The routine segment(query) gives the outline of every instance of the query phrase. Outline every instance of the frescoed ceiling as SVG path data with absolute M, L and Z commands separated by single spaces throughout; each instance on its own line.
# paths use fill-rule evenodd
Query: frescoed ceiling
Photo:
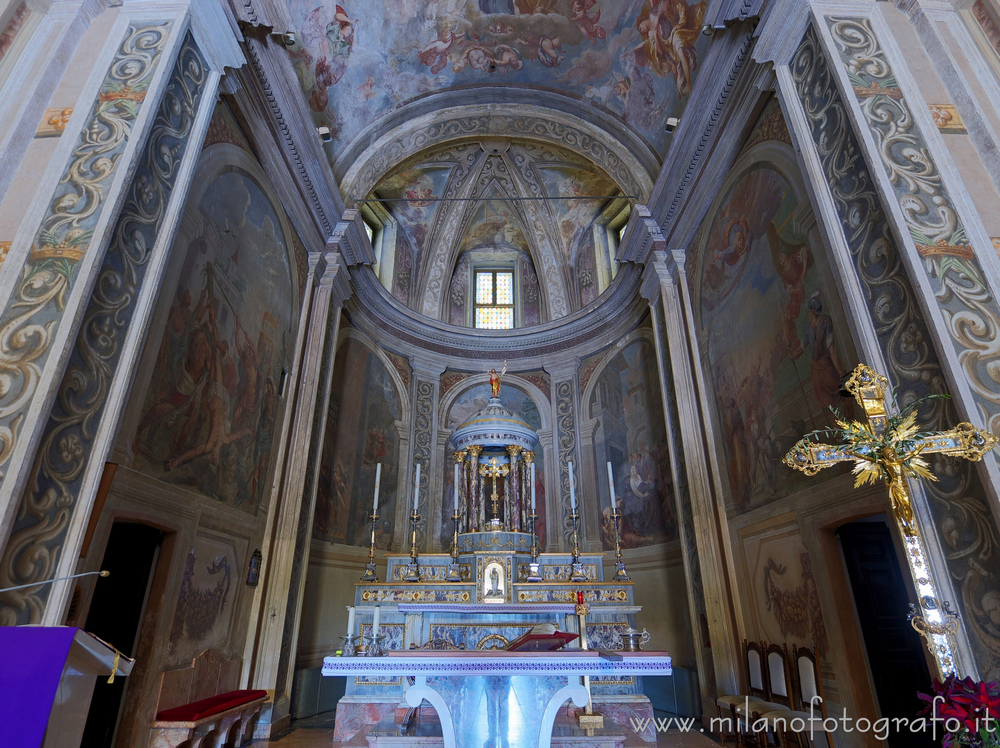
M 454 91 L 456 104 L 480 91 L 477 101 L 482 102 L 482 86 L 498 84 L 525 89 L 525 103 L 531 103 L 531 90 L 560 94 L 607 111 L 663 158 L 669 141 L 662 124 L 668 116 L 678 116 L 690 93 L 708 42 L 699 32 L 708 2 L 689 3 L 685 0 L 338 0 L 290 0 L 288 4 L 298 35 L 290 54 L 317 125 L 329 127 L 333 140 L 327 150 L 333 160 L 383 114 L 433 92 Z
M 440 320 L 446 313 L 447 294 L 452 274 L 463 253 L 483 249 L 527 253 L 548 301 L 548 318 L 556 318 L 579 308 L 584 298 L 576 288 L 580 275 L 593 266 L 602 249 L 594 246 L 594 232 L 628 207 L 617 184 L 586 159 L 565 149 L 524 139 L 466 140 L 435 150 L 400 165 L 380 181 L 367 200 L 377 201 L 382 221 L 395 227 L 393 247 L 382 250 L 394 253 L 394 274 L 379 276 L 385 286 L 412 309 Z

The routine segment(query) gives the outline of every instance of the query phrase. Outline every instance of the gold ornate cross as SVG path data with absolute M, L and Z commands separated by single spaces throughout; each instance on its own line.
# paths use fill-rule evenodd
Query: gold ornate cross
M 824 468 L 844 461 L 854 461 L 855 488 L 882 479 L 887 483 L 892 511 L 907 550 L 907 559 L 924 612 L 921 616 L 911 609 L 910 624 L 926 638 L 942 677 L 955 670 L 950 638 L 957 628 L 957 616 L 950 611 L 947 603 L 939 607 L 937 591 L 914 516 L 906 477 L 936 479 L 922 455 L 947 454 L 977 461 L 998 444 L 998 439 L 991 433 L 964 422 L 945 432 L 920 433 L 916 423 L 916 409 L 906 415 L 888 416 L 884 397 L 889 380 L 860 363 L 844 386 L 864 410 L 868 422 L 836 421 L 845 444 L 833 445 L 819 443 L 806 436 L 794 445 L 784 458 L 785 464 L 812 476 Z
M 497 487 L 497 477 L 507 477 L 510 470 L 509 465 L 505 464 L 500 465 L 496 457 L 491 457 L 486 465 L 479 465 L 479 474 L 484 477 L 492 477 L 493 481 L 493 489 L 491 497 L 492 503 L 492 524 L 494 529 L 498 529 L 499 525 L 498 503 L 499 497 Z

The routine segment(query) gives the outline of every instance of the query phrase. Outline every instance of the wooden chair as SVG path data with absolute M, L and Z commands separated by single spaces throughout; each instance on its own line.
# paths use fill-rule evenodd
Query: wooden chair
M 825 727 L 827 712 L 822 686 L 822 676 L 818 669 L 816 656 L 813 650 L 804 647 L 800 648 L 793 644 L 792 652 L 795 665 L 796 685 L 794 692 L 797 709 L 760 713 L 759 719 L 765 721 L 768 730 L 774 733 L 782 746 L 786 746 L 790 735 L 794 735 L 799 748 L 805 748 L 810 741 L 811 736 L 821 733 L 825 733 L 828 747 L 833 748 L 832 734 Z
M 782 743 L 782 732 L 775 727 L 781 724 L 781 716 L 790 714 L 793 707 L 793 691 L 787 655 L 787 644 L 772 644 L 766 646 L 764 651 L 766 671 L 768 677 L 769 701 L 766 706 L 758 709 L 756 703 L 751 704 L 751 714 L 742 714 L 747 724 L 749 732 L 753 734 L 757 745 L 764 746 Z
M 761 713 L 789 709 L 786 705 L 772 700 L 769 681 L 770 665 L 765 665 L 767 646 L 765 642 L 756 642 L 745 639 L 743 649 L 747 672 L 748 691 L 744 694 L 734 694 L 722 695 L 717 698 L 718 736 L 723 745 L 732 738 L 739 748 L 744 742 L 757 743 L 757 737 L 749 728 L 748 721 L 754 713 Z M 788 689 L 786 677 L 782 691 L 787 695 Z M 733 729 L 729 733 L 725 728 L 727 724 Z

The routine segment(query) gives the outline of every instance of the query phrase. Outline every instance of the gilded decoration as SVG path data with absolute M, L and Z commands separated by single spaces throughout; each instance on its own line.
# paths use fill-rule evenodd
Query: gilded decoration
M 84 473 L 92 458 L 104 462 L 105 454 L 93 452 L 95 439 L 105 421 L 114 422 L 119 415 L 116 409 L 106 411 L 112 379 L 117 372 L 129 328 L 177 177 L 208 75 L 202 55 L 190 34 L 183 44 L 155 118 L 150 135 L 118 221 L 49 419 L 33 470 L 31 484 L 18 512 L 0 569 L 0 587 L 19 585 L 52 578 L 83 483 Z M 38 623 L 52 587 L 3 594 L 0 620 L 7 624 Z M 148 36 L 143 43 L 131 35 L 134 45 L 151 44 L 156 35 Z M 121 63 L 127 68 L 131 57 Z
M 845 231 L 845 237 L 871 318 L 893 380 L 897 384 L 896 401 L 903 406 L 929 393 L 946 391 L 946 383 L 925 322 L 899 256 L 898 249 L 850 123 L 849 113 L 839 94 L 814 29 L 809 29 L 789 66 L 831 196 Z M 957 461 L 936 461 L 935 468 L 941 482 L 923 485 L 931 510 L 959 599 L 959 606 L 982 673 L 1000 666 L 1000 565 L 997 558 L 998 536 L 979 476 L 972 465 Z M 927 428 L 942 429 L 957 420 L 947 400 L 932 402 L 919 413 Z
M 442 589 L 419 589 L 415 590 L 408 587 L 392 588 L 378 588 L 373 587 L 364 589 L 361 595 L 362 601 L 375 603 L 386 602 L 468 602 L 472 599 L 468 591 L 455 590 L 450 587 Z
M 62 135 L 68 122 L 74 111 L 72 107 L 64 108 L 57 107 L 48 109 L 44 112 L 41 123 L 36 132 L 35 137 L 58 137 Z
M 543 603 L 576 603 L 580 584 L 574 583 L 566 589 L 538 589 L 533 587 L 528 589 L 520 589 L 517 594 L 518 602 Z M 629 596 L 627 590 L 617 587 L 609 588 L 593 589 L 582 591 L 584 603 L 627 603 Z
M 828 18 L 828 24 L 864 119 L 876 144 L 885 173 L 891 183 L 911 237 L 924 261 L 925 270 L 938 287 L 935 295 L 963 370 L 990 431 L 1000 434 L 1000 383 L 992 372 L 1000 366 L 1000 308 L 967 236 L 965 227 L 924 136 L 917 124 L 904 94 L 888 95 L 900 90 L 891 65 L 868 18 Z M 880 92 L 863 96 L 858 93 L 859 88 Z
M 172 24 L 168 22 L 129 27 L 92 107 L 87 125 L 80 129 L 76 146 L 42 220 L 13 298 L 8 301 L 0 324 L 0 472 L 14 451 L 27 408 L 35 395 L 70 292 L 75 282 L 74 267 L 90 244 L 101 216 L 108 188 L 116 176 L 118 162 L 127 147 L 132 125 L 141 111 L 145 91 L 156 70 Z

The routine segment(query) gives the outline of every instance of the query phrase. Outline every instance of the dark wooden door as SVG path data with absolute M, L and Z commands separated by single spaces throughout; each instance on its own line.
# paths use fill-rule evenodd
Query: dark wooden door
M 129 656 L 134 656 L 140 627 L 147 599 L 149 585 L 164 532 L 144 525 L 129 523 L 115 523 L 111 530 L 101 568 L 110 572 L 110 577 L 98 580 L 84 628 Z M 81 746 L 88 748 L 110 748 L 113 744 L 128 678 L 118 677 L 109 685 L 106 678 L 97 678 Z
M 932 686 L 922 639 L 907 621 L 910 599 L 907 592 L 910 582 L 904 575 L 888 526 L 880 522 L 858 522 L 842 526 L 837 532 L 844 553 L 881 716 L 913 718 L 923 705 L 917 698 L 917 692 L 931 693 Z M 890 732 L 888 743 L 891 748 L 928 748 L 935 744 L 929 732 L 922 734 L 902 730 Z

